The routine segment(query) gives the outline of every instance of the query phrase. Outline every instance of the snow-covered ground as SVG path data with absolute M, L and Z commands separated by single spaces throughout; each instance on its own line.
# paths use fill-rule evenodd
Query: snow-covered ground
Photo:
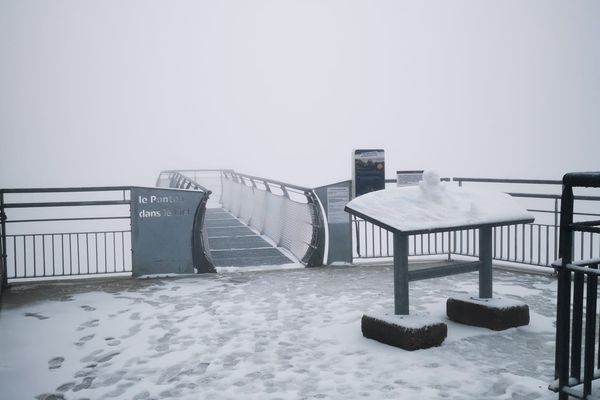
M 360 319 L 364 312 L 376 312 L 393 307 L 393 287 L 391 266 L 363 266 L 217 274 L 136 282 L 132 285 L 83 293 L 17 306 L 3 307 L 0 317 L 0 399 L 363 399 L 555 399 L 556 395 L 546 388 L 553 379 L 554 329 L 556 283 L 552 277 L 495 271 L 495 295 L 520 300 L 530 304 L 531 322 L 529 326 L 498 332 L 463 326 L 448 321 L 448 336 L 441 347 L 410 352 L 384 345 L 361 336 Z M 411 313 L 425 313 L 445 320 L 445 299 L 450 296 L 477 292 L 477 273 L 411 283 Z M 27 289 L 16 287 L 8 296 L 25 295 Z

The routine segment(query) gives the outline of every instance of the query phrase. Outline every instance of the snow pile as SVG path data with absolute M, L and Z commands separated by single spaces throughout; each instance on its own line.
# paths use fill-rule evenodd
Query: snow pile
M 533 217 L 508 194 L 497 192 L 458 187 L 441 182 L 438 174 L 433 171 L 426 171 L 418 186 L 395 188 L 372 192 L 356 198 L 347 204 L 348 209 L 367 216 L 397 230 L 405 232 L 425 230 L 430 230 L 486 224 L 500 224 L 504 222 L 529 220 L 533 221 Z

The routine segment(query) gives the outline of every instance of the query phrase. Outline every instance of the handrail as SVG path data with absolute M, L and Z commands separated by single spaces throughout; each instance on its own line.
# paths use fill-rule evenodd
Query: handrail
M 456 182 L 492 183 L 522 184 L 538 184 L 551 185 L 555 184 L 558 185 L 562 185 L 562 180 L 544 180 L 522 179 L 515 179 L 493 178 L 477 178 L 457 177 L 453 177 L 452 180 Z
M 314 189 L 306 187 L 292 184 L 276 180 L 265 178 L 255 176 L 236 172 L 232 170 L 226 172 L 233 176 L 241 177 L 256 181 L 262 182 L 266 184 L 272 184 L 277 185 L 283 188 L 284 187 L 292 189 L 306 193 L 311 191 Z

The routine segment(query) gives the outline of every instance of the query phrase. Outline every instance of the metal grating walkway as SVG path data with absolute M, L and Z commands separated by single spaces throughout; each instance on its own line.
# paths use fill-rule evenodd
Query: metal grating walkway
M 205 225 L 208 236 L 211 255 L 215 267 L 240 267 L 289 264 L 294 262 L 277 248 L 273 246 L 227 211 L 221 208 L 206 208 Z

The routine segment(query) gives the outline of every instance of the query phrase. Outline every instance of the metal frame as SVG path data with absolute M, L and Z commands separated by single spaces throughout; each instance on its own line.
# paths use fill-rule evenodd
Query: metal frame
M 492 233 L 492 228 L 513 224 L 531 223 L 534 219 L 527 219 L 511 220 L 493 223 L 462 225 L 452 227 L 433 229 L 418 229 L 407 231 L 401 231 L 378 220 L 346 206 L 345 210 L 349 213 L 393 233 L 394 253 L 393 259 L 394 275 L 394 299 L 396 315 L 409 315 L 409 281 L 446 276 L 479 270 L 479 298 L 488 299 L 493 297 L 492 242 L 493 238 Z M 424 234 L 434 234 L 460 230 L 468 230 L 475 229 L 479 230 L 479 260 L 460 264 L 429 268 L 425 270 L 414 272 L 408 270 L 409 244 L 409 236 Z
M 592 394 L 592 381 L 599 378 L 595 373 L 595 368 L 600 368 L 600 353 L 596 359 L 596 343 L 600 341 L 595 330 L 598 322 L 597 309 L 597 298 L 600 258 L 588 260 L 573 261 L 573 237 L 575 232 L 589 232 L 600 233 L 600 221 L 596 220 L 574 223 L 574 200 L 578 199 L 573 194 L 573 188 L 578 187 L 600 188 L 600 172 L 594 173 L 572 173 L 564 175 L 561 206 L 559 260 L 553 265 L 558 271 L 557 313 L 556 334 L 555 376 L 557 380 L 549 389 L 559 392 L 559 400 L 566 400 L 570 397 L 585 399 Z

